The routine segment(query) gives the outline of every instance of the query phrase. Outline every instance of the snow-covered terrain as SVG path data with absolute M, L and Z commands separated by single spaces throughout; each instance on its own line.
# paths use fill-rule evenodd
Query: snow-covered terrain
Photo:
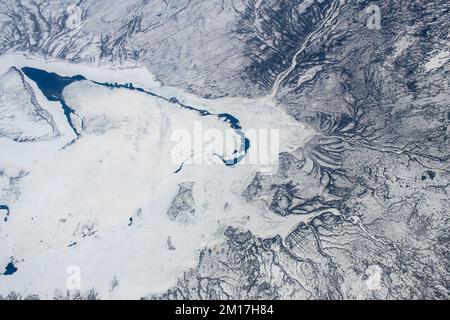
M 2 93 L 0 102 L 1 106 L 0 125 L 1 131 L 0 136 L 8 138 L 17 141 L 31 141 L 54 138 L 59 134 L 52 119 L 51 115 L 39 106 L 35 101 L 34 94 L 30 88 L 24 80 L 23 76 L 17 68 L 12 67 L 0 77 L 0 83 L 1 85 L 0 89 Z
M 224 230 L 229 226 L 244 226 L 263 237 L 287 234 L 302 218 L 296 217 L 288 220 L 268 214 L 264 208 L 248 204 L 239 196 L 247 180 L 260 168 L 257 163 L 226 166 L 220 161 L 184 164 L 181 171 L 174 173 L 180 165 L 172 153 L 177 142 L 170 135 L 180 129 L 194 134 L 195 126 L 201 124 L 204 133 L 213 128 L 225 134 L 228 124 L 215 117 L 202 117 L 196 112 L 147 94 L 123 88 L 105 87 L 88 80 L 74 82 L 63 89 L 64 102 L 73 110 L 72 118 L 78 138 L 62 114 L 62 107 L 56 102 L 47 100 L 33 81 L 22 75 L 19 68 L 31 66 L 66 76 L 81 74 L 90 80 L 136 84 L 143 80 L 138 77 L 146 70 L 99 70 L 62 63 L 44 62 L 18 55 L 5 57 L 0 63 L 7 76 L 13 71 L 24 78 L 27 85 L 35 90 L 36 101 L 49 116 L 57 119 L 57 129 L 64 134 L 49 141 L 21 143 L 7 137 L 0 139 L 0 148 L 10 151 L 2 156 L 1 169 L 7 171 L 12 163 L 28 174 L 17 182 L 22 194 L 15 202 L 8 201 L 11 218 L 1 228 L 1 250 L 0 265 L 7 265 L 12 258 L 18 270 L 13 276 L 0 277 L 2 294 L 15 290 L 50 298 L 56 289 L 65 290 L 67 266 L 78 265 L 82 271 L 83 288 L 95 288 L 103 298 L 138 298 L 150 293 L 159 293 L 173 285 L 186 269 L 195 266 L 199 252 L 205 245 L 212 246 L 222 240 Z M 265 100 L 225 99 L 218 101 L 192 101 L 186 96 L 183 103 L 201 103 L 203 109 L 213 112 L 224 110 L 234 113 L 244 128 L 266 128 L 281 129 L 281 151 L 301 147 L 314 135 L 314 130 L 295 122 Z M 180 185 L 187 182 L 192 182 L 193 214 L 187 219 L 172 219 L 167 213 Z M 148 81 L 145 88 L 173 96 L 177 93 Z M 33 130 L 25 121 L 16 125 L 20 129 Z M 110 287 L 115 278 L 122 284 L 112 291 Z M 169 250 L 167 242 L 169 237 L 176 250 Z M 32 136 L 41 132 L 39 127 L 30 132 Z M 10 100 L 4 103 L 15 107 L 15 102 Z M 221 150 L 210 150 L 214 155 Z
M 330 299 L 449 299 L 449 209 L 450 60 L 449 56 L 450 4 L 448 0 L 419 1 L 319 0 L 126 0 L 113 2 L 109 0 L 0 0 L 0 299 L 8 299 Z

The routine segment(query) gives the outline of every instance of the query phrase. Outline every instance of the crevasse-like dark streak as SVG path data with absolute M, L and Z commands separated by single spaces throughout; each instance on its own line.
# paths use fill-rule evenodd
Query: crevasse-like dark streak
M 104 83 L 93 81 L 93 83 L 110 88 L 123 88 L 144 93 L 154 97 L 179 106 L 185 109 L 197 112 L 202 116 L 215 116 L 220 120 L 228 123 L 231 127 L 241 139 L 241 150 L 235 150 L 231 159 L 226 159 L 222 156 L 218 155 L 226 166 L 232 166 L 240 162 L 245 156 L 250 146 L 250 140 L 246 138 L 238 119 L 227 113 L 223 113 L 215 114 L 208 111 L 184 104 L 174 97 L 167 98 L 133 85 L 132 83 L 123 84 L 113 83 Z M 83 75 L 77 75 L 70 77 L 65 77 L 39 69 L 24 66 L 21 70 L 25 75 L 36 83 L 38 87 L 49 101 L 59 101 L 61 104 L 68 122 L 78 138 L 79 134 L 73 124 L 70 116 L 75 111 L 65 103 L 62 93 L 66 86 L 76 81 L 87 80 Z
M 6 214 L 4 218 L 4 222 L 7 222 L 8 220 L 8 219 L 10 212 L 9 207 L 6 205 L 0 205 L 0 210 L 6 210 Z

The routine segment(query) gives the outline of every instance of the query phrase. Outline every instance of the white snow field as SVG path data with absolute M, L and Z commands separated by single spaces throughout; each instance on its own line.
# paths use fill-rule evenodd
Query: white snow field
M 13 261 L 17 271 L 10 275 L 0 275 L 0 295 L 13 291 L 51 298 L 57 289 L 66 292 L 70 266 L 80 266 L 81 291 L 94 288 L 103 299 L 134 299 L 153 293 L 163 292 L 198 261 L 199 249 L 213 247 L 224 239 L 223 232 L 229 226 L 243 226 L 259 236 L 284 235 L 303 218 L 293 215 L 282 217 L 269 213 L 265 206 L 245 203 L 240 194 L 261 165 L 244 163 L 229 167 L 222 164 L 185 164 L 177 174 L 180 163 L 173 159 L 172 152 L 176 144 L 170 137 L 181 128 L 193 133 L 194 127 L 200 123 L 204 130 L 215 128 L 224 133 L 230 126 L 214 116 L 202 117 L 196 112 L 143 93 L 122 88 L 113 89 L 86 81 L 74 82 L 63 90 L 64 99 L 77 115 L 73 119 L 80 135 L 78 139 L 66 119 L 59 103 L 48 101 L 33 81 L 25 77 L 26 82 L 34 92 L 36 102 L 55 125 L 57 136 L 47 122 L 29 117 L 22 100 L 1 95 L 0 114 L 7 112 L 15 117 L 14 128 L 28 137 L 47 137 L 35 141 L 19 142 L 7 136 L 0 137 L 0 204 L 7 204 L 10 212 L 8 221 L 0 220 L 0 269 Z M 175 97 L 184 103 L 215 113 L 226 112 L 236 117 L 244 129 L 280 129 L 279 151 L 292 150 L 303 146 L 314 134 L 313 130 L 289 118 L 268 99 L 248 99 L 226 98 L 211 100 L 196 97 L 175 88 L 161 87 L 145 69 L 112 68 L 72 64 L 18 55 L 8 55 L 0 58 L 0 74 L 2 78 L 11 77 L 10 68 L 33 67 L 64 76 L 82 75 L 88 79 L 100 82 L 130 83 L 168 98 Z M 166 213 L 178 191 L 178 185 L 184 182 L 194 182 L 195 215 L 189 222 L 181 222 L 171 219 Z M 1 85 L 17 90 L 21 87 L 13 77 Z M 259 147 L 255 144 L 250 147 L 248 157 Z M 168 236 L 175 250 L 168 250 Z

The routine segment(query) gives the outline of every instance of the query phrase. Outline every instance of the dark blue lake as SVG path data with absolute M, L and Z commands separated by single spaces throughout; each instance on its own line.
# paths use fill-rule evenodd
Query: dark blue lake
M 12 262 L 9 262 L 5 269 L 4 273 L 2 274 L 5 275 L 6 275 L 6 276 L 14 274 L 18 269 L 16 268 Z
M 87 79 L 80 75 L 78 75 L 71 77 L 67 77 L 61 76 L 55 73 L 50 73 L 39 69 L 27 67 L 23 67 L 21 70 L 26 76 L 35 82 L 38 87 L 44 95 L 49 101 L 58 101 L 60 102 L 67 120 L 70 126 L 78 136 L 78 133 L 74 127 L 71 119 L 70 114 L 74 113 L 74 110 L 67 105 L 62 97 L 62 93 L 65 87 L 76 81 L 86 80 Z

